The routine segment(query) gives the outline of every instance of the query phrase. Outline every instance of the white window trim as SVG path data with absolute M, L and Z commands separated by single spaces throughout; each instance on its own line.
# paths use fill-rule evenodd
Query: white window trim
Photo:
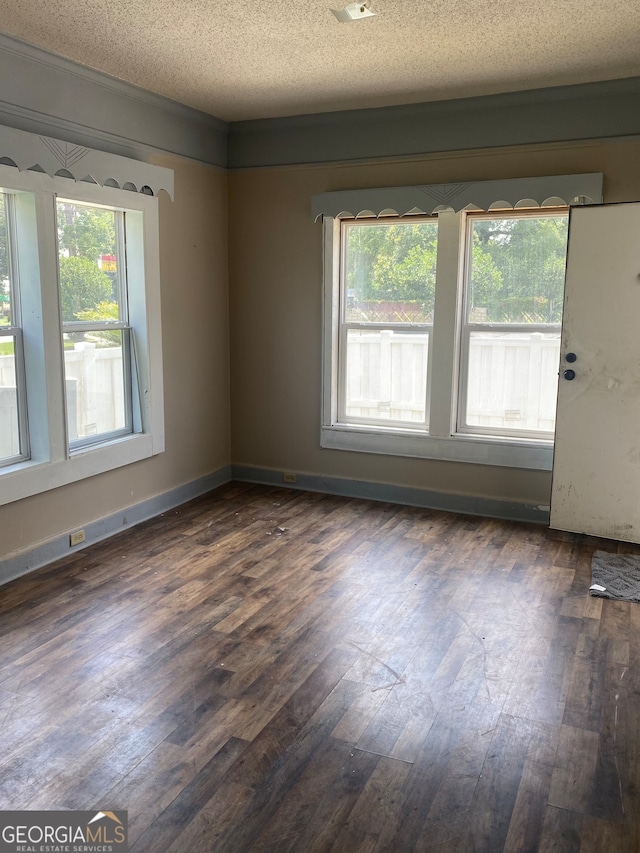
M 156 196 L 162 188 L 173 200 L 174 186 L 174 173 L 172 169 L 93 149 L 61 140 L 0 125 L 0 163 L 15 167 L 20 171 L 41 171 L 52 177 L 60 176 L 81 182 L 85 181 L 105 187 L 121 188 L 130 191 L 150 192 Z
M 347 190 L 342 190 L 318 194 L 312 197 L 312 217 L 314 221 L 323 216 L 335 218 L 348 217 L 415 214 L 420 213 L 429 215 L 446 210 L 496 210 L 562 206 L 602 202 L 603 173 L 585 173 L 572 175 L 518 178 L 498 180 Z
M 465 206 L 478 211 L 477 199 L 482 198 L 483 208 L 499 210 L 558 206 L 571 203 L 600 202 L 602 197 L 602 174 L 591 174 L 454 185 L 345 191 L 314 196 L 312 206 L 313 217 L 323 216 L 323 392 L 320 443 L 323 448 L 388 455 L 551 471 L 553 461 L 553 440 L 525 437 L 489 436 L 457 432 L 455 420 L 458 404 L 459 351 L 465 231 Z M 436 279 L 435 312 L 438 322 L 434 322 L 429 415 L 429 432 L 373 425 L 339 423 L 338 409 L 340 302 L 340 220 L 346 218 L 408 213 L 438 213 L 439 223 Z M 429 196 L 433 204 L 418 206 L 415 200 Z M 456 189 L 456 213 L 450 203 L 452 186 Z
M 459 219 L 463 214 L 447 212 L 439 215 L 436 300 L 435 314 L 455 319 L 453 328 L 442 322 L 434 325 L 433 351 L 438 355 L 432 359 L 429 433 L 413 429 L 338 423 L 338 383 L 339 379 L 338 350 L 340 298 L 339 265 L 340 219 L 324 217 L 324 279 L 323 396 L 321 442 L 323 448 L 409 457 L 547 470 L 551 469 L 553 448 L 549 441 L 456 434 L 453 420 L 458 389 L 450 377 L 457 379 L 457 349 L 459 308 L 460 242 L 464 235 Z
M 37 326 L 36 343 L 27 350 L 26 373 L 31 442 L 31 458 L 0 469 L 0 505 L 5 504 L 151 457 L 164 451 L 164 416 L 160 304 L 159 237 L 157 198 L 143 194 L 59 177 L 53 178 L 40 172 L 19 172 L 11 166 L 0 166 L 0 187 L 22 194 L 28 208 L 18 225 L 30 233 L 18 234 L 18 247 L 21 276 L 35 276 L 40 283 L 38 288 L 31 287 L 28 301 L 22 292 L 23 329 L 30 322 Z M 128 252 L 129 274 L 144 282 L 144 286 L 130 287 L 129 298 L 130 321 L 136 332 L 136 377 L 140 404 L 133 434 L 70 452 L 68 448 L 63 380 L 64 375 L 58 291 L 50 282 L 57 281 L 57 254 L 55 212 L 55 195 L 86 202 L 120 207 L 128 212 L 129 228 L 134 229 L 138 239 L 130 241 Z

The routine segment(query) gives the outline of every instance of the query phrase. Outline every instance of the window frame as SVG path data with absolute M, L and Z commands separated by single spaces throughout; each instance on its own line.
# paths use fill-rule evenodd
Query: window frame
M 164 451 L 164 419 L 160 304 L 159 235 L 158 204 L 155 196 L 63 177 L 52 177 L 40 171 L 19 171 L 14 167 L 0 164 L 0 187 L 13 195 L 16 201 L 17 262 L 19 266 L 25 343 L 24 352 L 27 406 L 31 456 L 0 468 L 0 505 L 20 499 L 154 456 Z M 132 432 L 125 435 L 107 436 L 101 442 L 70 448 L 68 440 L 62 337 L 62 326 L 57 268 L 56 200 L 58 196 L 85 204 L 117 208 L 127 211 L 127 263 L 129 282 L 129 305 L 133 353 L 131 379 L 135 404 L 132 408 Z

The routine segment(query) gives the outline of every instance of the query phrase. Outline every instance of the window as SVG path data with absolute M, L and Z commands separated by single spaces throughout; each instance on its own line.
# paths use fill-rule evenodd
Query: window
M 466 261 L 464 315 L 461 345 L 458 426 L 460 432 L 498 436 L 527 437 L 552 440 L 554 433 L 568 219 L 567 212 L 466 216 Z
M 345 423 L 360 423 L 425 427 L 428 421 L 427 398 L 430 343 L 432 339 L 437 241 L 437 219 L 413 221 L 357 223 L 346 221 L 341 222 L 341 240 L 344 254 L 342 265 L 340 350 L 345 354 L 340 363 L 340 420 Z
M 550 470 L 552 461 L 569 201 L 600 200 L 602 175 L 495 182 L 441 187 L 400 188 L 329 193 L 314 198 L 314 215 L 323 214 L 325 287 L 323 447 Z M 440 202 L 459 193 L 459 212 Z M 489 210 L 478 210 L 475 198 L 492 199 Z M 508 193 L 518 193 L 517 205 L 502 201 Z M 434 198 L 433 213 L 426 209 L 424 195 Z
M 57 199 L 58 262 L 64 353 L 67 424 L 69 445 L 72 449 L 124 435 L 132 431 L 131 356 L 131 328 L 128 322 L 126 247 L 126 212 L 112 209 L 79 204 L 66 199 Z
M 0 503 L 5 503 L 154 455 L 164 448 L 161 350 L 160 339 L 157 199 L 145 194 L 59 177 L 0 165 Z

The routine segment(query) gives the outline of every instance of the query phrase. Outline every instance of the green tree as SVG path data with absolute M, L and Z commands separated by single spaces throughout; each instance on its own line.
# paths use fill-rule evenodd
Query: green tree
M 111 320 L 116 321 L 120 319 L 119 312 L 119 307 L 116 301 L 105 301 L 97 304 L 94 308 L 81 311 L 76 314 L 78 321 L 89 322 Z M 122 333 L 117 330 L 100 329 L 85 333 L 85 338 L 95 343 L 100 347 L 107 347 L 120 346 L 122 342 Z
M 432 315 L 435 284 L 437 225 L 432 222 L 416 222 L 416 223 L 360 225 L 350 228 L 346 263 L 348 292 L 358 304 L 369 303 L 368 319 L 378 319 L 392 322 L 406 318 L 407 314 L 421 314 L 423 318 Z M 377 302 L 382 306 L 378 314 L 370 307 Z M 400 309 L 399 303 L 404 304 L 405 310 Z
M 104 254 L 115 254 L 116 244 L 115 215 L 113 211 L 92 207 L 88 207 L 60 201 L 58 205 L 58 233 L 59 247 L 62 255 L 77 256 L 96 262 L 99 257 Z
M 102 303 L 110 302 L 112 298 L 112 285 L 108 276 L 99 269 L 96 263 L 84 258 L 72 256 L 68 257 L 62 256 L 59 260 L 61 303 L 63 321 L 72 322 L 77 320 L 80 313 L 89 310 L 94 310 Z
M 471 254 L 471 267 L 472 271 L 471 284 L 471 319 L 483 320 L 487 318 L 487 306 L 492 304 L 501 290 L 503 281 L 501 272 L 496 265 L 492 256 L 486 251 L 481 242 L 474 233 Z M 480 311 L 480 316 L 473 317 L 473 311 Z
M 373 298 L 372 287 L 373 266 L 382 249 L 386 236 L 384 226 L 377 225 L 357 225 L 348 229 L 348 234 L 346 264 L 347 270 L 347 288 L 361 300 L 368 300 Z
M 486 309 L 489 320 L 496 322 L 557 322 L 561 320 L 568 221 L 566 216 L 539 216 L 475 221 L 474 226 L 474 240 L 492 259 L 501 276 L 501 284 L 498 291 L 488 295 L 475 290 L 475 257 L 471 276 L 473 307 Z
M 386 240 L 374 263 L 371 288 L 375 298 L 393 301 L 418 302 L 423 305 L 425 312 L 432 312 L 435 289 L 436 247 L 437 232 L 431 223 L 405 225 L 393 225 L 386 228 Z
M 349 229 L 347 260 L 347 286 L 357 303 L 405 303 L 405 315 L 416 312 L 407 310 L 412 306 L 418 309 L 423 319 L 432 318 L 434 305 L 437 252 L 437 224 L 433 221 L 379 225 L 355 226 Z M 501 288 L 502 276 L 480 239 L 476 237 L 472 251 L 475 285 L 479 296 L 486 301 Z M 398 308 L 394 317 L 381 315 L 375 319 L 397 320 Z

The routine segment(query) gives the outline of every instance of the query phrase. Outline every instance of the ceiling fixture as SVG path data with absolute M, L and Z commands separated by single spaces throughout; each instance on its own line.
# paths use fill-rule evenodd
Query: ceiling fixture
M 369 9 L 369 0 L 365 2 L 361 3 L 350 3 L 343 9 L 331 9 L 336 18 L 341 22 L 346 22 L 363 19 L 377 14 Z

